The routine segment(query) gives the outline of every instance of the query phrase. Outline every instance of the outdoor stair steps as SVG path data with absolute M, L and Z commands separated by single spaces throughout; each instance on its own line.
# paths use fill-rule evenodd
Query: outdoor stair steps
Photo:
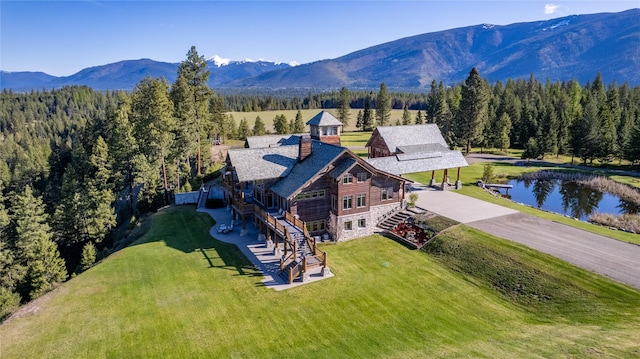
M 398 224 L 406 221 L 414 215 L 413 211 L 402 210 L 396 213 L 392 216 L 385 219 L 378 224 L 378 228 L 379 227 L 386 230 L 390 230 Z

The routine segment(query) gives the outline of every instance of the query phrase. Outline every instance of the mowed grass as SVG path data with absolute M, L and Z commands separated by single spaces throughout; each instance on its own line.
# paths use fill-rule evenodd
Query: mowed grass
M 463 187 L 455 192 L 526 213 L 542 218 L 565 224 L 591 232 L 630 243 L 640 244 L 640 235 L 610 229 L 602 226 L 580 221 L 561 215 L 541 210 L 514 202 L 504 198 L 494 196 L 479 188 L 476 184 L 477 180 L 482 177 L 483 170 L 485 163 L 474 163 L 468 167 L 462 168 L 460 174 Z M 494 175 L 500 178 L 514 178 L 526 172 L 534 172 L 546 169 L 567 170 L 566 168 L 549 166 L 514 166 L 506 162 L 493 162 L 493 167 Z M 409 174 L 404 177 L 420 183 L 429 183 L 431 176 L 431 172 L 424 172 L 422 173 Z M 436 171 L 435 177 L 438 182 L 442 182 L 443 171 Z M 457 172 L 449 170 L 449 174 L 451 181 L 456 181 Z M 617 176 L 631 182 L 635 178 L 627 176 Z
M 489 358 L 560 357 L 637 357 L 640 353 L 640 292 L 575 268 L 555 259 L 461 226 L 450 229 L 441 240 L 455 248 L 482 236 L 470 250 L 480 256 L 492 250 L 505 259 L 497 265 L 498 270 L 526 265 L 555 285 L 548 286 L 552 296 L 557 292 L 563 293 L 558 299 L 530 305 L 516 301 L 492 287 L 488 281 L 449 264 L 442 254 L 412 251 L 385 237 L 373 236 L 324 247 L 336 277 L 280 292 L 262 286 L 260 275 L 235 246 L 224 244 L 210 237 L 208 231 L 214 222 L 206 215 L 196 213 L 191 206 L 162 211 L 154 216 L 152 230 L 138 241 L 28 306 L 30 310 L 0 326 L 0 353 L 2 358 L 228 358 L 304 357 L 309 358 L 364 358 L 485 357 Z
M 271 111 L 241 112 L 234 111 L 226 113 L 232 115 L 237 125 L 244 117 L 247 121 L 249 128 L 253 128 L 257 115 L 261 118 L 265 124 L 265 128 L 270 131 L 275 133 L 275 130 L 273 126 L 273 121 L 277 115 L 285 115 L 288 121 L 295 120 L 298 110 L 275 110 Z M 350 109 L 349 114 L 349 124 L 344 127 L 344 131 L 357 131 L 356 124 L 358 111 L 362 109 Z M 304 123 L 308 121 L 313 117 L 323 110 L 323 109 L 305 109 L 300 110 Z M 399 109 L 392 109 L 390 119 L 388 125 L 394 125 L 398 120 L 402 121 L 403 110 Z M 410 111 L 412 123 L 414 122 L 418 111 Z M 337 117 L 337 109 L 325 109 L 334 116 Z M 375 109 L 372 109 L 372 115 L 375 115 Z

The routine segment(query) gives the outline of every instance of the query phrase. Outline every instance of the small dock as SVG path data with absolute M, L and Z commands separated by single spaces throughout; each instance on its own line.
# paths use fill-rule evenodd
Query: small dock
M 509 189 L 513 189 L 513 185 L 503 184 L 483 184 L 483 187 L 486 188 L 500 192 L 501 189 L 505 189 L 506 195 L 509 195 Z

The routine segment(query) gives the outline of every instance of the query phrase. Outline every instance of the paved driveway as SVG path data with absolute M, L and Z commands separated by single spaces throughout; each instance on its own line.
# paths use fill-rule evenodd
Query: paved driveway
M 417 192 L 419 195 L 418 206 L 446 217 L 450 218 L 487 233 L 522 244 L 539 251 L 549 254 L 578 266 L 640 289 L 640 246 L 616 240 L 545 219 L 540 218 L 449 191 L 422 190 Z

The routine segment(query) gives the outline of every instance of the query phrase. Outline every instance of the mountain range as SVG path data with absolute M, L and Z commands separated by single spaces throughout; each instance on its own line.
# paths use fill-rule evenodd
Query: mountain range
M 582 83 L 593 79 L 599 71 L 605 81 L 629 82 L 632 86 L 640 84 L 640 8 L 622 12 L 567 16 L 551 20 L 501 25 L 484 24 L 412 36 L 360 50 L 335 59 L 323 60 L 297 66 L 263 61 L 221 61 L 220 57 L 209 61 L 211 74 L 209 84 L 212 88 L 335 89 L 345 86 L 351 89 L 362 88 L 377 89 L 382 81 L 391 89 L 428 89 L 432 80 L 452 84 L 464 81 L 472 67 L 476 67 L 482 76 L 492 81 L 514 78 L 527 78 L 532 74 L 542 80 L 561 81 L 576 79 Z M 17 91 L 61 87 L 67 85 L 86 85 L 98 90 L 131 89 L 145 76 L 164 77 L 170 82 L 175 81 L 178 64 L 143 59 L 125 61 L 84 69 L 73 75 L 65 77 L 54 77 L 41 72 L 0 72 L 0 88 L 10 88 Z

